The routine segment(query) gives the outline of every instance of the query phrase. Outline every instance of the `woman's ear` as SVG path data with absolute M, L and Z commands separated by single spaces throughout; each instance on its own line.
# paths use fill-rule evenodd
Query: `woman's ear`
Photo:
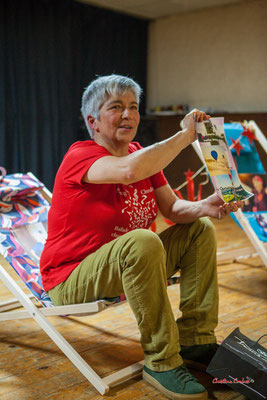
M 96 128 L 96 118 L 90 115 L 87 115 L 87 120 L 89 127 L 93 130 L 97 129 Z

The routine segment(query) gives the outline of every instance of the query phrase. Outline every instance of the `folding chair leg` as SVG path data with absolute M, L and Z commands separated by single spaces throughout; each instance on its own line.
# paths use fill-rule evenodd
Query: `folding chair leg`
M 106 377 L 104 378 L 103 379 L 108 386 L 114 386 L 128 379 L 136 376 L 142 372 L 144 364 L 144 360 L 139 362 L 131 365 Z
M 0 312 L 12 310 L 21 307 L 21 303 L 16 299 L 15 298 L 1 303 L 0 304 Z M 31 298 L 34 298 L 34 296 L 32 294 L 27 297 Z
M 70 360 L 78 369 L 102 395 L 106 394 L 109 390 L 109 386 L 105 383 L 103 379 L 98 376 L 93 370 L 65 339 L 55 328 L 42 314 L 17 284 L 10 275 L 6 272 L 4 268 L 0 264 L 0 277 L 6 286 L 20 302 L 25 308 L 29 313 L 31 317 L 35 319 L 40 326 L 61 350 Z

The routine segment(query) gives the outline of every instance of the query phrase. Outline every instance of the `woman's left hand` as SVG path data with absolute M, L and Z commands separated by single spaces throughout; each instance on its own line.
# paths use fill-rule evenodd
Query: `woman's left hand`
M 243 202 L 241 201 L 226 203 L 215 193 L 214 194 L 210 196 L 206 199 L 204 200 L 205 214 L 210 217 L 218 219 L 222 219 L 227 216 L 231 212 L 235 212 L 240 208 L 243 206 Z

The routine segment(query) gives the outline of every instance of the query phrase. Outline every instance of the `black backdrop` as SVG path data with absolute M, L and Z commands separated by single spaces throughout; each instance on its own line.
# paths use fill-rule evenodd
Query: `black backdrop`
M 74 141 L 88 138 L 80 114 L 80 101 L 83 89 L 95 76 L 116 73 L 132 76 L 146 91 L 146 53 L 148 21 L 79 3 L 72 0 L 2 0 L 0 7 L 0 165 L 5 167 L 8 173 L 33 171 L 51 190 L 57 169 L 67 149 Z M 145 107 L 145 98 L 142 99 L 141 113 Z

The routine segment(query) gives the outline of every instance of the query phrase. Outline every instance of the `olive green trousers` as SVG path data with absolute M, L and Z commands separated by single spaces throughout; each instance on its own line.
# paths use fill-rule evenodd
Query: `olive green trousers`
M 146 366 L 152 370 L 163 371 L 174 368 L 182 364 L 183 360 L 179 354 L 180 344 L 185 345 L 204 344 L 216 342 L 214 331 L 217 324 L 218 306 L 218 292 L 216 262 L 216 243 L 214 227 L 208 218 L 202 218 L 190 224 L 178 224 L 170 227 L 158 235 L 148 230 L 138 229 L 127 233 L 104 245 L 94 253 L 85 258 L 71 274 L 68 279 L 49 291 L 49 296 L 55 305 L 73 304 L 93 301 L 107 297 L 115 297 L 125 293 L 128 302 L 135 316 L 141 335 L 141 343 L 144 353 Z M 172 276 L 179 269 L 181 274 L 180 291 L 180 308 L 182 315 L 176 321 L 172 311 L 167 292 L 166 282 L 168 277 Z

